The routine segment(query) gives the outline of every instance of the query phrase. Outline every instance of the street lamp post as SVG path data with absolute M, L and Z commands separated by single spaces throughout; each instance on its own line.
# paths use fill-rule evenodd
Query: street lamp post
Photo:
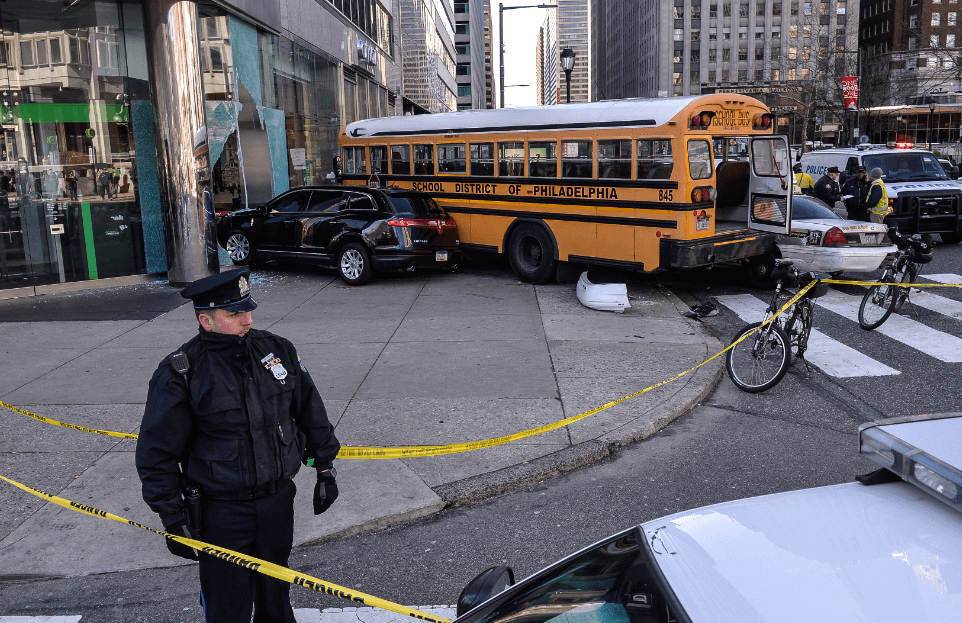
M 570 89 L 571 75 L 574 65 L 576 54 L 570 47 L 565 47 L 561 52 L 560 57 L 562 68 L 566 76 L 566 103 L 570 103 Z
M 500 98 L 499 107 L 504 108 L 505 87 L 504 82 L 505 78 L 504 59 L 503 18 L 503 14 L 505 10 L 521 9 L 528 8 L 557 8 L 558 5 L 550 4 L 543 4 L 505 7 L 503 3 L 499 3 L 499 46 Z
M 897 124 L 895 134 L 895 142 L 898 143 L 899 141 L 899 132 L 901 127 L 902 117 L 901 111 L 896 115 Z

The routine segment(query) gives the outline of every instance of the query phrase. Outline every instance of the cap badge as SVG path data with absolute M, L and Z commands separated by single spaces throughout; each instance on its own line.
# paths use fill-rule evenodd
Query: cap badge
M 238 284 L 239 288 L 239 292 L 241 296 L 247 296 L 250 292 L 250 288 L 246 277 L 242 275 L 239 279 Z

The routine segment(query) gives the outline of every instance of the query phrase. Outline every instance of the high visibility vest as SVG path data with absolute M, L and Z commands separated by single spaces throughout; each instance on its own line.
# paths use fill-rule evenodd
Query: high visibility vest
M 888 202 L 887 189 L 881 179 L 872 181 L 869 190 L 870 195 L 872 191 L 872 188 L 877 185 L 881 187 L 882 196 L 876 206 L 869 208 L 869 211 L 877 214 L 884 215 L 892 212 L 892 209 L 889 207 Z
M 812 188 L 814 187 L 814 181 L 812 177 L 808 174 L 804 172 L 800 172 L 795 174 L 798 184 L 801 189 Z

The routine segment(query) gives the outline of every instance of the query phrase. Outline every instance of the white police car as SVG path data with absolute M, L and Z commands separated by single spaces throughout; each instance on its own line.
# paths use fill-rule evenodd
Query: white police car
M 876 167 L 882 170 L 890 206 L 895 211 L 887 217 L 886 224 L 896 226 L 903 234 L 926 233 L 940 233 L 943 243 L 956 244 L 962 241 L 962 185 L 949 177 L 931 152 L 917 149 L 890 149 L 871 146 L 809 151 L 800 158 L 802 169 L 816 181 L 832 166 L 838 167 L 845 178 L 855 175 L 858 166 L 864 166 L 869 173 Z
M 860 451 L 883 467 L 856 482 L 733 501 L 670 515 L 629 529 L 575 553 L 515 585 L 508 567 L 490 568 L 472 581 L 459 598 L 457 623 L 661 623 L 680 622 L 863 623 L 944 622 L 960 620 L 962 609 L 962 446 L 962 413 L 935 416 L 917 416 L 866 424 L 859 428 Z

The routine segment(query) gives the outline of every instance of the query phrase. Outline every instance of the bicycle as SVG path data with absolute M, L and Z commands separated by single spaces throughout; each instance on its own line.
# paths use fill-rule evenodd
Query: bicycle
M 800 273 L 791 260 L 778 259 L 772 276 L 777 282 L 763 322 L 747 324 L 731 341 L 734 346 L 729 350 L 726 361 L 727 373 L 735 385 L 744 391 L 754 393 L 770 389 L 779 383 L 791 365 L 800 359 L 804 360 L 814 319 L 814 299 L 825 295 L 829 290 L 828 284 L 821 283 L 819 276 L 813 272 Z M 751 332 L 775 315 L 783 304 L 795 296 L 797 292 L 813 281 L 817 282 L 786 312 L 788 319 L 783 325 L 782 316 L 775 317 L 752 336 L 735 345 L 743 335 Z M 794 292 L 788 288 L 797 288 Z
M 860 304 L 858 316 L 859 325 L 865 330 L 872 330 L 882 325 L 893 312 L 898 313 L 910 296 L 910 287 L 888 284 L 915 283 L 923 264 L 929 263 L 933 259 L 932 250 L 934 243 L 930 234 L 915 234 L 909 237 L 902 236 L 895 227 L 888 229 L 888 236 L 898 248 L 893 258 L 888 258 L 883 262 L 884 270 L 879 284 L 871 286 L 865 294 Z

